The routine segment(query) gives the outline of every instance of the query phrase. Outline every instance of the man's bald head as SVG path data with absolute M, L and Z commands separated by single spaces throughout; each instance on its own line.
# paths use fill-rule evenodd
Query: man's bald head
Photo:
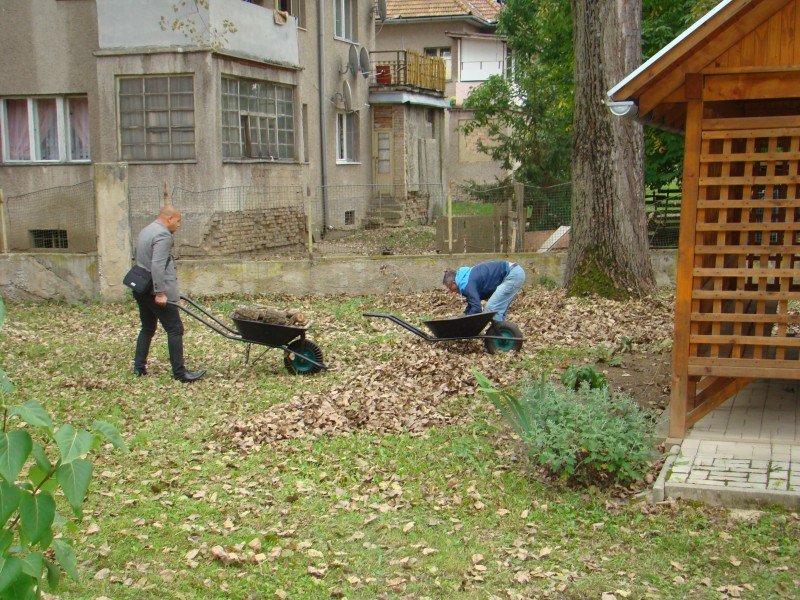
M 181 213 L 179 209 L 173 205 L 166 205 L 161 208 L 157 217 L 157 221 L 158 221 L 167 228 L 170 232 L 174 233 L 180 227 L 181 217 Z

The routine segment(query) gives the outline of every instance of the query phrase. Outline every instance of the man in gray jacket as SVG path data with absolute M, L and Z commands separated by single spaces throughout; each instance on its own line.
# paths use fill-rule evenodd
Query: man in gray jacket
M 165 205 L 160 211 L 155 221 L 148 225 L 140 232 L 137 242 L 135 258 L 138 265 L 151 272 L 152 280 L 152 287 L 142 293 L 133 293 L 139 308 L 141 327 L 137 340 L 134 362 L 134 373 L 139 376 L 147 375 L 146 363 L 151 342 L 156 330 L 157 322 L 161 323 L 167 334 L 169 357 L 174 378 L 182 382 L 190 382 L 200 379 L 205 374 L 204 370 L 193 372 L 185 369 L 183 354 L 183 326 L 177 304 L 180 299 L 175 262 L 172 256 L 173 234 L 180 226 L 181 212 L 175 206 Z

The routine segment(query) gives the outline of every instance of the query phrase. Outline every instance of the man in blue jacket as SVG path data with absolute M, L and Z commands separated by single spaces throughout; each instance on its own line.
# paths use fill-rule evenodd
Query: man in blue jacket
M 525 280 L 525 273 L 523 268 L 516 263 L 503 260 L 498 260 L 480 263 L 472 267 L 464 266 L 455 271 L 451 269 L 445 271 L 443 283 L 446 288 L 452 292 L 462 294 L 467 300 L 466 315 L 474 314 L 483 312 L 481 300 L 487 300 L 486 311 L 498 311 L 494 317 L 494 321 L 504 321 L 508 307 L 523 285 Z

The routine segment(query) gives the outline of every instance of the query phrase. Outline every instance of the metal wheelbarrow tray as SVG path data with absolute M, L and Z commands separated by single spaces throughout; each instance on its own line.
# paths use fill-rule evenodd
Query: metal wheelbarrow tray
M 364 313 L 363 316 L 369 318 L 385 318 L 399 325 L 405 329 L 429 342 L 456 341 L 474 339 L 483 339 L 487 351 L 492 354 L 502 352 L 517 351 L 521 348 L 525 338 L 517 325 L 509 321 L 495 322 L 487 329 L 486 328 L 497 313 L 492 311 L 465 316 L 430 320 L 422 322 L 434 335 L 429 334 L 398 316 L 384 313 Z
M 178 308 L 207 327 L 226 338 L 247 344 L 245 352 L 245 363 L 249 361 L 250 344 L 254 344 L 284 350 L 284 365 L 291 374 L 312 374 L 329 368 L 323 361 L 323 353 L 319 346 L 306 337 L 307 327 L 298 327 L 236 318 L 232 319 L 236 329 L 231 328 L 193 300 L 185 296 L 180 297 L 200 313 L 199 314 L 178 303 Z

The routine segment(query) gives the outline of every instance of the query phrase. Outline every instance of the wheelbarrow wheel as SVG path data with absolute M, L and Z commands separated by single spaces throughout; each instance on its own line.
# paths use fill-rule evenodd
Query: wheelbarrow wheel
M 484 340 L 487 351 L 491 354 L 510 352 L 516 352 L 522 347 L 523 341 L 515 339 L 496 339 L 488 338 Z M 487 330 L 486 335 L 497 336 L 504 338 L 522 338 L 523 335 L 520 329 L 516 324 L 506 321 L 496 322 Z
M 319 346 L 307 339 L 298 339 L 288 345 L 290 352 L 286 352 L 284 358 L 284 364 L 288 372 L 292 374 L 313 374 L 319 372 L 322 368 L 304 359 L 309 358 L 319 363 L 323 363 L 323 353 Z

